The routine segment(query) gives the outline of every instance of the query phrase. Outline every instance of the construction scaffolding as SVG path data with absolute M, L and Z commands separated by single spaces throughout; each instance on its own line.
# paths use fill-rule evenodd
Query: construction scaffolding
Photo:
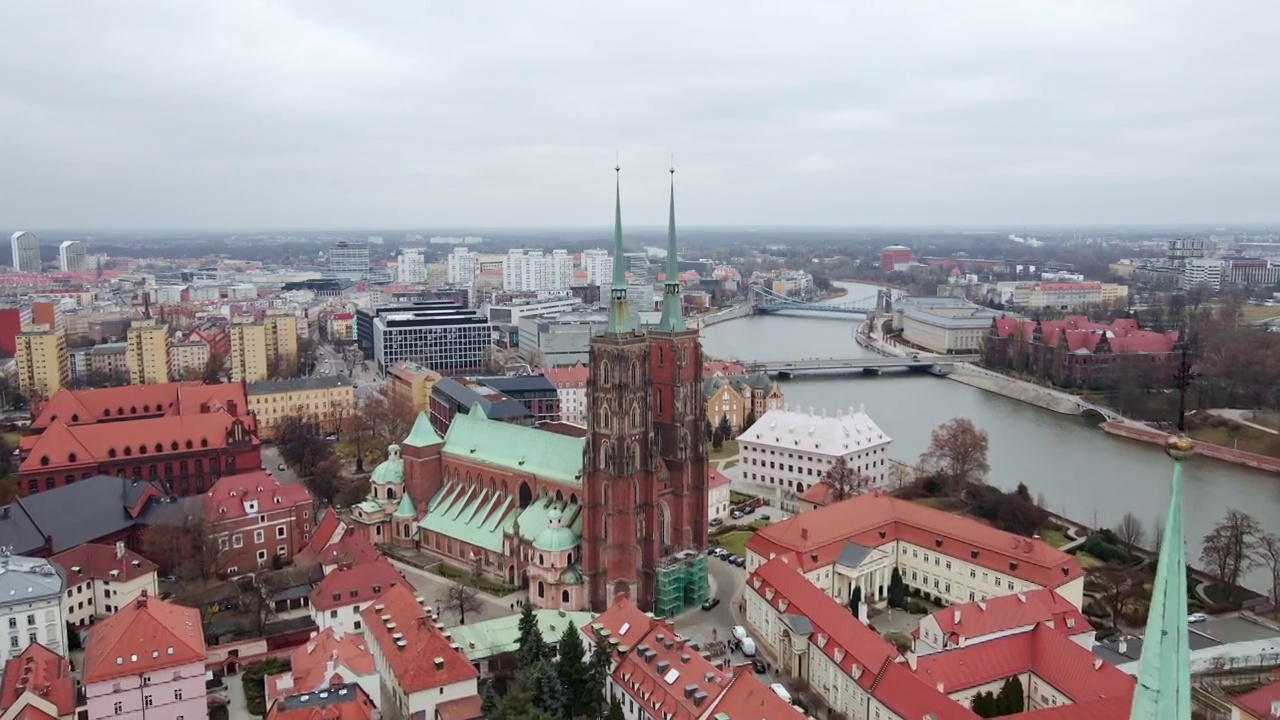
M 707 564 L 707 555 L 691 550 L 684 550 L 663 558 L 656 570 L 656 590 L 654 608 L 654 614 L 660 617 L 674 617 L 685 610 L 698 606 L 708 598 Z

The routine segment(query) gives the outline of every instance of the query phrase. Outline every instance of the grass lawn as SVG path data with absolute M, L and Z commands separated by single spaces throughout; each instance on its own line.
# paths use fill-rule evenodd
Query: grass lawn
M 746 502 L 752 499 L 755 496 L 732 490 L 730 492 L 730 500 L 731 504 L 736 505 Z
M 1045 529 L 1041 531 L 1041 538 L 1052 547 L 1059 548 L 1067 544 L 1069 541 L 1067 537 L 1061 530 L 1053 529 Z
M 1242 320 L 1251 321 L 1263 320 L 1280 317 L 1280 306 L 1265 306 L 1246 304 L 1241 309 Z
M 17 432 L 6 432 L 2 434 L 8 448 L 16 448 L 21 437 L 21 434 Z
M 1107 564 L 1100 559 L 1085 552 L 1077 552 L 1073 554 L 1080 567 L 1086 571 L 1093 569 L 1102 567 Z
M 1193 439 L 1243 451 L 1276 457 L 1280 457 L 1280 436 L 1250 427 L 1244 426 L 1233 432 L 1225 427 L 1206 427 L 1194 429 L 1189 433 Z
M 731 553 L 745 557 L 745 545 L 755 532 L 748 531 L 733 531 L 715 538 L 715 543 L 722 547 Z
M 498 597 L 502 597 L 516 591 L 517 588 L 482 577 L 475 583 L 470 573 L 447 565 L 442 562 L 428 568 L 431 573 L 453 580 L 459 581 L 465 584 L 474 585 L 478 590 Z
M 723 443 L 720 450 L 715 450 L 710 442 L 707 445 L 707 455 L 709 460 L 722 460 L 738 456 L 738 446 L 735 440 L 728 440 Z

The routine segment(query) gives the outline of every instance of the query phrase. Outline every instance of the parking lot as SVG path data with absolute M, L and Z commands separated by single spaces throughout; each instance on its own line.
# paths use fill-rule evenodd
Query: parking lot
M 1192 624 L 1190 628 L 1195 632 L 1201 633 L 1222 643 L 1246 642 L 1263 640 L 1280 637 L 1280 633 L 1264 626 L 1244 619 L 1237 614 L 1228 614 L 1199 623 Z

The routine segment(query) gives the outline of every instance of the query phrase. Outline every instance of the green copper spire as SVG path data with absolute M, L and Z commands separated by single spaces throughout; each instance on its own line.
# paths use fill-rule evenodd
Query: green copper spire
M 616 191 L 613 266 L 613 272 L 608 323 L 606 332 L 612 334 L 622 334 L 631 331 L 627 297 L 626 270 L 623 250 L 622 227 L 620 203 L 620 166 L 615 166 L 616 180 Z
M 1177 378 L 1181 395 L 1177 434 L 1170 436 L 1165 447 L 1167 453 L 1174 461 L 1171 494 L 1149 609 L 1134 697 L 1129 716 L 1132 720 L 1191 720 L 1189 641 L 1187 622 L 1187 569 L 1183 536 L 1182 487 L 1183 463 L 1193 450 L 1193 444 L 1184 432 L 1185 393 L 1192 377 L 1185 341 L 1180 341 L 1181 363 Z
M 671 175 L 671 189 L 666 264 L 662 313 L 658 329 L 662 331 L 675 332 L 685 330 L 685 323 L 683 318 L 678 268 L 674 203 L 674 167 L 670 169 Z

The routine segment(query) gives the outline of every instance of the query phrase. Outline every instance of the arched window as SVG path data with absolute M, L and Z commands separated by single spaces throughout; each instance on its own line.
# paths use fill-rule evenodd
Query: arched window
M 68 463 L 75 463 L 77 460 L 77 456 L 75 452 L 70 452 L 68 455 Z
M 660 344 L 657 348 L 657 361 L 660 366 L 664 364 L 664 349 Z
M 48 466 L 50 463 L 50 458 L 46 455 L 42 455 L 40 459 L 40 464 L 43 466 Z
M 108 457 L 110 458 L 114 458 L 117 456 L 117 452 L 115 448 L 114 449 L 113 447 L 108 449 Z
M 543 554 L 539 552 L 538 557 L 538 564 L 541 565 L 545 565 L 545 559 Z
M 602 362 L 600 368 L 600 381 L 602 386 L 608 386 L 610 379 L 609 375 L 610 371 L 610 367 L 608 362 Z
M 563 495 L 561 490 L 557 489 L 555 495 L 555 501 L 558 503 L 562 503 L 564 500 Z
M 103 411 L 103 416 L 108 418 L 111 414 L 111 412 L 109 408 L 104 408 Z
M 132 448 L 128 446 L 127 445 L 124 449 L 124 455 L 127 456 L 131 456 L 132 454 Z
M 185 448 L 189 450 L 193 448 L 193 443 L 191 439 L 187 439 L 185 442 Z
M 171 446 L 170 447 L 171 451 L 175 452 L 179 450 L 179 446 L 176 440 L 171 442 Z
M 147 452 L 147 446 L 144 444 L 140 444 L 138 448 L 138 453 L 141 455 L 145 455 Z
M 393 488 L 388 487 L 386 490 L 386 499 L 390 500 L 394 500 L 396 496 Z
M 145 404 L 143 408 L 144 413 L 149 413 L 151 409 L 150 405 L 149 404 Z
M 640 367 L 638 362 L 633 361 L 631 365 L 631 382 L 633 386 L 638 385 L 640 381 Z
M 73 414 L 71 417 L 72 422 L 74 423 L 79 421 L 79 417 L 78 414 Z
M 663 393 L 662 388 L 656 388 L 656 407 L 655 409 L 657 413 L 663 413 Z
M 163 446 L 161 443 L 157 442 L 154 447 L 154 451 L 157 453 L 162 453 L 163 451 Z
M 569 603 L 569 590 L 565 588 L 562 592 L 562 603 Z
M 578 505 L 578 499 L 575 493 L 571 493 L 569 501 L 571 505 Z
M 137 406 L 131 406 L 130 410 L 130 414 L 137 414 L 138 410 L 137 411 Z
M 538 596 L 540 599 L 545 597 L 545 589 L 543 581 L 540 580 L 537 586 Z
M 207 448 L 208 446 L 208 441 L 207 439 L 202 437 L 200 440 L 200 447 L 203 448 Z

